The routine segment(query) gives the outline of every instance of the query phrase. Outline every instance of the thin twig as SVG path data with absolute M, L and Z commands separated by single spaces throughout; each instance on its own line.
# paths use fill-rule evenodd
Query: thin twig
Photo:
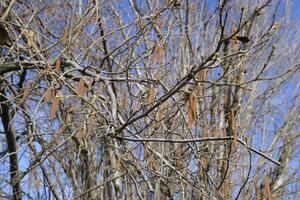
M 127 137 L 113 136 L 118 139 L 123 140 L 138 142 L 153 142 L 172 143 L 181 143 L 198 142 L 217 141 L 231 140 L 235 139 L 231 136 L 221 137 L 208 137 L 204 138 L 184 139 L 172 139 L 152 138 L 133 138 Z M 240 139 L 237 139 L 238 142 L 253 152 L 263 157 L 273 163 L 279 166 L 281 163 L 269 157 L 269 156 L 262 152 L 254 148 L 249 146 L 247 143 Z

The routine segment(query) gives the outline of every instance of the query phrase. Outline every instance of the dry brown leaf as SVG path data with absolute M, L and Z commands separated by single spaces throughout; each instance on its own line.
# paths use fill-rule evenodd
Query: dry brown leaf
M 68 176 L 71 177 L 72 176 L 73 164 L 73 160 L 71 160 L 70 159 L 69 164 L 66 171 Z
M 142 170 L 142 165 L 138 160 L 134 159 L 134 161 L 135 165 L 139 172 L 140 171 Z
M 201 81 L 205 81 L 207 76 L 207 69 L 203 68 L 205 69 L 201 69 L 198 74 L 198 78 L 200 82 L 200 83 L 198 86 L 198 95 L 201 97 L 205 96 L 204 95 L 204 85 L 205 84 L 201 83 Z
M 154 159 L 152 158 L 147 160 L 148 164 L 148 168 L 155 171 L 156 169 L 157 171 L 154 161 Z
M 44 100 L 43 98 L 44 102 L 45 103 L 49 103 L 52 97 L 52 88 L 50 87 L 48 87 L 44 94 Z
M 203 177 L 205 174 L 205 167 L 207 164 L 207 160 L 205 156 L 204 155 L 200 155 L 200 168 L 199 173 L 200 177 Z
M 60 141 L 59 138 L 64 130 L 64 127 L 62 126 L 60 126 L 56 133 L 54 135 L 54 139 L 57 145 L 58 144 L 59 144 Z
M 80 96 L 82 96 L 85 90 L 85 88 L 84 83 L 85 83 L 83 78 L 82 77 L 79 81 L 76 91 L 76 93 Z
M 197 104 L 196 97 L 194 89 L 190 94 L 189 98 L 188 113 L 188 124 L 190 127 L 195 124 L 196 118 L 196 112 Z
M 157 62 L 161 60 L 163 57 L 165 53 L 164 49 L 157 43 L 156 42 L 153 52 L 152 57 L 152 61 L 157 61 Z
M 59 59 L 57 59 L 55 63 L 55 72 L 58 73 L 60 69 L 61 64 L 61 60 Z
M 163 113 L 164 109 L 163 104 L 159 106 L 158 111 L 156 115 L 156 120 L 159 124 L 158 125 L 160 126 L 162 122 L 163 117 Z
M 266 200 L 271 200 L 272 198 L 271 199 L 271 194 L 270 183 L 269 178 L 267 175 L 264 180 L 264 196 Z
M 149 90 L 148 97 L 148 104 L 153 104 L 155 100 L 155 89 L 152 85 Z
M 146 160 L 146 164 L 149 169 L 153 169 L 153 160 Z
M 176 159 L 175 157 L 175 163 L 176 169 L 181 169 L 182 167 L 182 163 L 181 159 L 183 152 L 182 146 L 180 146 L 176 149 L 175 154 Z
M 34 182 L 35 188 L 35 190 L 38 191 L 40 189 L 41 183 L 37 176 L 35 178 L 35 184 Z
M 148 144 L 146 141 L 144 144 L 144 160 L 148 158 L 149 154 L 148 148 Z
M 62 44 L 66 45 L 68 41 L 68 32 L 66 28 L 63 33 L 62 40 Z
M 50 120 L 53 120 L 55 116 L 57 110 L 59 106 L 60 97 L 59 99 L 59 97 L 55 97 L 51 107 L 50 110 L 50 115 L 49 113 Z
M 220 191 L 222 195 L 224 198 L 225 199 L 229 199 L 229 195 L 230 189 L 229 184 L 227 180 L 226 179 L 223 183 L 223 185 L 221 187 Z
M 206 68 L 202 68 L 198 73 L 198 77 L 199 81 L 204 81 L 206 79 L 207 75 L 207 69 Z

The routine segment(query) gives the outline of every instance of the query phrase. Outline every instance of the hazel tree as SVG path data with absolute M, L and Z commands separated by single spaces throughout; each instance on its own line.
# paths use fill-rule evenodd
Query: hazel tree
M 111 0 L 107 1 L 59 0 L 38 1 L 32 0 L 2 0 L 0 4 L 0 103 L 1 107 L 0 146 L 0 199 L 218 199 L 296 199 L 300 197 L 299 142 L 300 107 L 299 94 L 300 39 L 297 1 L 287 0 L 229 0 L 202 1 L 192 0 Z

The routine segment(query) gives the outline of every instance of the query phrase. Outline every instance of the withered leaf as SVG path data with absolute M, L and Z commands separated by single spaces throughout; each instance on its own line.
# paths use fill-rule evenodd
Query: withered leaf
M 147 159 L 149 155 L 148 147 L 148 143 L 146 142 L 145 141 L 144 148 L 144 159 Z
M 196 118 L 196 110 L 197 104 L 196 97 L 194 89 L 190 94 L 189 98 L 188 113 L 188 125 L 190 126 L 194 125 Z
M 68 32 L 66 28 L 63 33 L 62 40 L 62 44 L 66 45 L 67 44 L 68 36 Z
M 59 97 L 55 97 L 50 110 L 50 116 L 49 114 L 50 120 L 53 120 L 55 116 L 57 110 L 59 106 L 59 101 L 60 101 Z
M 55 63 L 55 69 L 56 73 L 58 73 L 60 69 L 61 64 L 61 60 L 59 59 L 57 59 Z
M 45 103 L 51 102 L 50 101 L 52 97 L 52 88 L 50 87 L 48 87 L 45 92 L 44 95 L 44 100 L 43 98 L 44 102 Z
M 35 177 L 35 183 L 34 183 L 36 191 L 38 191 L 40 189 L 41 183 L 39 179 L 37 178 L 39 177 Z
M 152 86 L 151 86 L 149 91 L 148 98 L 148 104 L 153 104 L 155 99 L 155 88 Z
M 84 85 L 85 83 L 83 78 L 82 77 L 79 81 L 76 91 L 76 93 L 80 96 L 82 96 L 85 90 L 85 86 Z
M 264 180 L 264 196 L 266 200 L 270 200 L 272 199 L 271 196 L 270 182 L 268 176 L 266 176 Z

